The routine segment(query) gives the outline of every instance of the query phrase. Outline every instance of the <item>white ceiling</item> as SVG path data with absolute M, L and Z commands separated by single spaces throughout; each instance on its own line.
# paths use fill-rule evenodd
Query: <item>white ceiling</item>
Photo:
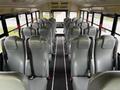
M 38 7 L 43 4 L 50 2 L 66 2 L 71 3 L 71 2 L 75 4 L 81 6 L 79 7 L 86 6 L 97 6 L 110 5 L 108 6 L 113 5 L 120 5 L 120 0 L 0 0 L 0 6 L 5 6 L 3 7 L 8 6 L 6 7 L 11 6 L 15 7 L 13 6 L 21 7 Z

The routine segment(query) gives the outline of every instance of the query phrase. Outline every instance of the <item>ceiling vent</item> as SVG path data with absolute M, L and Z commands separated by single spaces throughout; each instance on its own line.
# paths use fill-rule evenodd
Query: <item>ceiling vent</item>
M 50 8 L 56 10 L 61 9 L 68 9 L 68 2 L 51 2 L 50 6 L 52 7 Z

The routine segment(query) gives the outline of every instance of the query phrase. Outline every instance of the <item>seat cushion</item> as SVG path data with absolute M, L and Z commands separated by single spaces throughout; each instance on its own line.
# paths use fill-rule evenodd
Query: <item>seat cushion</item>
M 73 90 L 87 90 L 89 78 L 87 77 L 73 77 L 72 80 L 73 78 L 73 83 L 72 81 L 73 86 Z
M 30 90 L 46 90 L 47 86 L 47 79 L 45 78 L 41 78 L 37 77 L 39 78 L 35 78 L 31 80 L 29 80 Z

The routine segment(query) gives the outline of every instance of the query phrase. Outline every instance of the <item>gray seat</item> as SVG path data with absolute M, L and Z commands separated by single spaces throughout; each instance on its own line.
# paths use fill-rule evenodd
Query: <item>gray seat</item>
M 51 53 L 55 53 L 55 49 L 56 37 L 56 32 L 55 34 L 56 30 L 56 21 L 53 17 L 49 19 L 50 25 L 49 29 L 50 27 L 50 33 L 51 35 L 50 34 L 51 40 Z M 52 27 L 51 28 L 51 26 L 52 26 Z
M 116 38 L 110 35 L 104 35 L 99 38 L 97 40 L 96 38 L 95 49 L 94 61 L 95 59 L 94 64 L 95 68 L 94 66 L 95 70 L 94 69 L 95 73 L 100 73 L 101 72 L 113 70 L 117 69 L 117 56 L 116 58 L 117 54 L 117 48 L 118 42 Z
M 52 29 L 53 28 L 50 28 L 51 23 L 49 23 L 51 22 L 45 19 L 43 19 L 41 26 L 39 30 L 39 32 L 40 36 L 47 40 L 49 47 L 49 53 L 53 54 L 54 52 L 54 51 L 53 47 L 55 43 L 52 36 L 52 31 L 51 33 Z
M 88 36 L 93 38 L 94 39 L 99 38 L 100 34 L 100 30 L 97 30 L 99 29 L 93 26 L 88 27 L 90 28 L 84 30 L 83 34 L 85 35 L 89 35 Z
M 32 67 L 34 70 L 33 69 L 34 73 L 35 76 L 48 77 L 49 75 L 49 48 L 46 40 L 43 38 L 39 36 L 35 36 L 31 37 L 28 41 L 29 47 L 31 53 L 31 57 L 30 57 L 32 61 L 32 66 L 34 67 Z
M 31 90 L 46 90 L 47 84 L 47 80 L 44 75 L 46 75 L 44 74 L 49 72 L 43 67 L 47 67 L 43 65 L 47 64 L 44 62 L 41 64 L 39 63 L 36 65 L 34 66 L 38 66 L 38 64 L 39 64 L 40 70 L 39 69 L 39 67 L 37 70 L 36 68 L 32 66 L 32 64 L 36 64 L 37 63 L 33 63 L 31 60 L 27 60 L 26 55 L 26 50 L 24 42 L 24 40 L 18 37 L 14 36 L 9 36 L 11 37 L 7 37 L 4 42 L 5 47 L 7 54 L 8 58 L 7 62 L 7 66 L 9 71 L 16 71 L 21 73 L 27 76 L 28 76 L 28 80 L 29 78 L 28 83 L 29 85 Z M 39 73 L 40 72 L 41 74 L 42 75 L 38 75 L 38 78 L 36 72 L 35 74 L 34 75 L 33 68 L 35 68 L 34 72 L 35 70 Z M 32 79 L 30 78 L 29 77 L 33 77 Z M 36 82 L 38 83 L 40 84 L 36 84 Z M 34 60 L 35 62 L 37 61 L 35 60 Z M 34 76 L 36 74 L 35 78 Z M 39 71 L 41 70 L 43 71 Z
M 85 22 L 83 22 L 80 24 L 80 28 L 82 32 L 83 35 L 84 30 L 89 29 L 89 23 Z
M 38 35 L 37 34 L 37 33 L 35 29 L 30 27 L 26 27 L 22 29 L 20 33 L 21 37 L 21 38 L 26 39 L 31 37 L 32 36 Z
M 65 41 L 69 43 L 67 44 L 70 45 L 71 42 L 70 41 L 75 38 L 82 35 L 82 29 L 80 29 L 79 22 L 78 24 L 79 20 L 75 18 L 73 20 L 69 25 L 68 35 L 68 39 L 69 40 Z M 69 46 L 68 47 L 68 51 L 69 49 L 68 54 L 70 50 L 69 48 L 71 47 Z
M 55 40 L 55 36 L 56 28 L 56 20 L 54 18 L 50 18 L 49 20 L 51 25 L 50 25 L 52 37 L 53 42 Z M 52 24 L 52 28 L 51 26 Z
M 69 26 L 68 32 L 67 36 L 68 35 L 66 39 L 66 52 L 69 56 L 70 51 L 69 47 L 70 48 L 69 44 L 70 45 L 72 39 L 73 39 L 77 37 L 81 34 L 81 31 L 79 27 L 77 26 L 76 26 L 75 22 L 71 22 Z
M 66 42 L 68 40 L 68 36 L 70 24 L 71 23 L 71 19 L 70 18 L 66 18 L 64 22 L 64 28 L 65 40 Z
M 70 31 L 71 26 L 70 28 L 71 20 L 71 19 L 67 17 L 67 18 L 64 19 L 64 30 L 65 42 L 65 53 L 68 54 L 69 54 L 69 45 L 68 47 L 69 43 Z
M 30 90 L 28 83 L 28 81 L 27 76 L 26 78 L 23 74 L 15 72 L 0 72 L 0 90 Z
M 100 30 L 99 30 L 95 27 L 94 26 L 90 26 L 90 27 L 84 30 L 83 33 L 85 35 L 87 35 L 94 40 L 92 40 L 93 45 L 91 46 L 93 47 L 92 50 L 93 48 L 92 53 L 92 58 L 91 62 L 93 62 L 94 58 L 94 50 L 95 46 L 94 48 L 95 44 L 95 39 L 96 39 L 100 37 Z
M 36 34 L 39 35 L 39 23 L 37 22 L 35 22 L 31 24 L 31 27 L 36 30 Z
M 120 71 L 111 71 L 107 72 L 104 72 L 96 75 L 91 78 L 88 85 L 88 90 L 120 90 Z
M 74 25 L 72 27 L 72 24 L 74 24 L 73 22 L 71 25 L 71 27 L 68 32 L 68 40 L 71 40 L 79 36 L 81 31 L 80 31 L 79 27 L 78 27 Z
M 5 39 L 3 44 L 4 44 L 6 52 L 7 52 L 7 55 L 8 59 L 6 64 L 8 65 L 6 65 L 8 69 L 13 71 L 17 71 L 21 73 L 25 74 L 25 64 L 26 56 L 24 46 L 24 40 L 16 36 L 11 36 L 9 37 L 8 37 Z
M 87 87 L 89 79 L 89 63 L 91 59 L 91 48 L 92 50 L 91 43 L 91 39 L 87 36 L 80 36 L 72 40 L 71 45 L 71 73 L 73 88 L 73 90 L 87 90 Z
M 39 27 L 40 29 L 43 25 L 43 20 L 41 18 L 38 23 L 39 23 Z
M 27 43 L 28 43 L 29 48 L 28 48 L 30 51 L 31 52 L 30 57 L 30 61 L 32 62 L 31 64 L 32 68 L 31 66 L 32 72 L 32 76 L 36 77 L 33 79 L 35 80 L 30 80 L 30 84 L 34 86 L 29 86 L 33 89 L 31 90 L 46 90 L 47 84 L 47 78 L 49 75 L 49 60 L 48 56 L 49 58 L 49 54 L 48 51 L 49 53 L 49 48 L 46 40 L 43 38 L 39 36 L 34 36 L 30 38 Z
M 42 37 L 47 39 L 48 40 L 50 33 L 49 27 L 46 22 L 45 20 L 40 20 L 39 25 L 40 23 L 39 28 L 40 26 L 39 31 L 39 35 L 42 36 Z

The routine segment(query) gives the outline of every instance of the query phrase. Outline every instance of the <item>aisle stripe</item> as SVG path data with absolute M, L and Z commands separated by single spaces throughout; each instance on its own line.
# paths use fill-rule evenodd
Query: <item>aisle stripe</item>
M 56 43 L 55 54 L 54 65 L 53 69 L 53 73 L 52 84 L 51 90 L 55 89 L 54 88 L 55 75 L 56 62 L 57 54 L 57 47 L 58 41 L 56 37 Z
M 63 51 L 64 63 L 65 75 L 65 77 L 66 81 L 65 79 L 66 83 L 66 90 L 68 90 L 68 82 L 67 75 L 66 62 L 65 55 L 64 42 L 64 38 L 62 36 L 63 40 Z

